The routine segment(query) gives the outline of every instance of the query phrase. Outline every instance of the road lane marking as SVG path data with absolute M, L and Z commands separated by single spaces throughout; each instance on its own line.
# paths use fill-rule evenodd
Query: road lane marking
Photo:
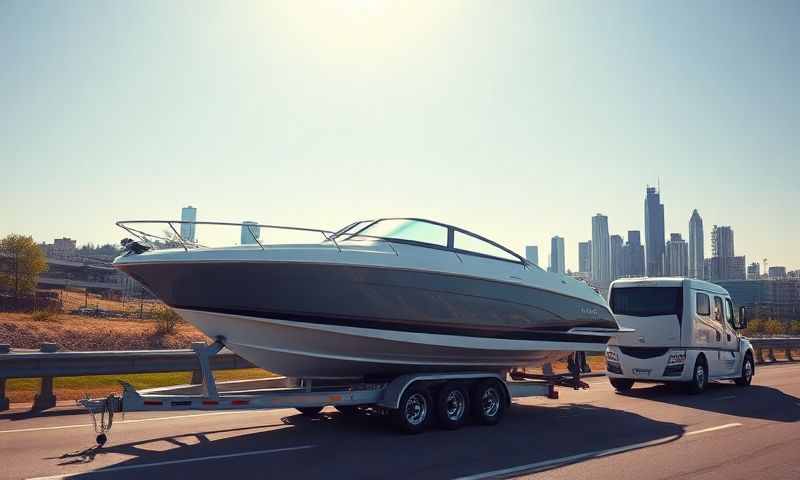
M 302 446 L 288 447 L 266 450 L 254 451 L 210 456 L 150 463 L 151 464 L 131 465 L 114 467 L 98 470 L 93 470 L 68 474 L 51 476 L 30 478 L 29 480 L 55 480 L 87 475 L 96 474 L 109 473 L 119 471 L 129 470 L 153 467 L 188 463 L 213 460 L 276 453 L 301 450 L 315 448 L 317 445 L 304 445 Z
M 717 397 L 713 399 L 716 400 L 720 401 L 724 400 L 728 400 L 736 398 L 736 396 L 735 395 L 731 395 L 729 396 Z
M 137 423 L 162 420 L 168 420 L 198 417 L 233 414 L 254 413 L 266 410 L 237 410 L 235 411 L 213 412 L 162 417 L 153 417 L 149 418 L 115 421 L 114 424 L 120 424 Z M 33 432 L 38 431 L 54 430 L 87 427 L 92 427 L 92 424 L 77 424 L 43 427 L 36 427 L 7 430 L 0 430 L 0 434 L 7 433 Z
M 740 423 L 729 423 L 731 424 L 726 424 L 695 431 L 685 433 L 685 435 L 693 435 L 710 432 L 730 428 L 737 427 L 743 425 Z
M 556 467 L 576 462 L 609 456 L 634 450 L 663 444 L 680 439 L 682 435 L 674 435 L 645 442 L 603 450 L 589 452 L 533 463 L 525 465 L 471 475 L 458 478 L 457 480 L 479 480 L 487 478 L 502 477 L 517 474 L 529 474 Z M 731 423 L 690 432 L 685 432 L 685 436 L 711 432 L 729 428 L 741 426 L 741 423 Z
M 522 473 L 529 474 L 550 468 L 579 461 L 608 456 L 633 450 L 662 444 L 676 440 L 681 437 L 678 434 L 654 440 L 605 450 L 589 452 L 533 463 L 525 465 L 471 475 L 458 478 L 457 480 L 478 480 L 488 478 L 502 477 Z

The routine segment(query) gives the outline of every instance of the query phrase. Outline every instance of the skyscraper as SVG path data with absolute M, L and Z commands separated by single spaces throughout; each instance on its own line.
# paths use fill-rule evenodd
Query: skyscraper
M 243 245 L 253 244 L 257 244 L 260 237 L 260 227 L 257 222 L 251 221 L 244 221 L 241 227 L 241 239 L 240 244 Z
M 608 217 L 599 213 L 592 218 L 592 278 L 594 282 L 604 283 L 612 281 L 611 274 L 610 249 L 608 227 Z
M 706 279 L 711 281 L 730 280 L 742 280 L 746 279 L 746 264 L 744 256 L 734 256 L 734 233 L 730 226 L 720 226 L 714 225 L 712 231 L 712 257 L 705 260 L 705 269 Z
M 590 239 L 589 241 L 585 242 L 579 242 L 579 254 L 578 271 L 584 273 L 590 273 L 592 267 L 591 258 L 591 253 L 592 243 Z
M 565 261 L 564 238 L 555 235 L 551 240 L 551 244 L 550 265 L 548 271 L 556 273 L 565 273 Z
M 733 231 L 730 226 L 720 226 L 714 225 L 712 231 L 712 255 L 718 257 L 734 257 L 734 240 Z
M 688 246 L 686 242 L 679 233 L 672 233 L 669 240 L 666 245 L 665 261 L 666 269 L 665 276 L 680 277 L 684 277 L 688 275 L 688 267 L 689 261 Z
M 646 275 L 651 277 L 663 275 L 665 244 L 664 211 L 664 206 L 660 200 L 660 194 L 655 187 L 648 186 L 646 190 L 645 207 L 645 238 L 646 260 Z
M 180 235 L 183 240 L 191 242 L 196 242 L 196 225 L 192 223 L 182 223 L 180 229 Z M 188 206 L 181 209 L 181 221 L 186 222 L 196 222 L 196 207 Z
M 756 262 L 752 262 L 747 268 L 747 280 L 757 280 L 761 278 L 760 271 L 760 264 Z
M 623 242 L 621 235 L 612 235 L 610 238 L 610 261 L 611 281 L 624 276 Z
M 526 246 L 525 255 L 526 259 L 535 265 L 539 266 L 538 246 Z
M 641 243 L 641 235 L 639 230 L 628 231 L 627 236 L 628 240 L 626 244 L 623 248 L 623 275 L 629 277 L 643 277 L 645 274 L 645 254 L 644 247 Z
M 704 264 L 704 238 L 703 221 L 696 208 L 692 214 L 689 223 L 689 276 L 692 278 L 703 278 Z

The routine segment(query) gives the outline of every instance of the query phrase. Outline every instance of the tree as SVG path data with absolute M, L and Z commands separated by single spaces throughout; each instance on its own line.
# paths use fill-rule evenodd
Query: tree
M 33 292 L 38 282 L 38 276 L 48 268 L 45 256 L 42 250 L 34 241 L 32 237 L 15 234 L 11 234 L 0 240 L 0 256 L 6 266 L 0 274 L 0 283 L 13 290 L 16 298 L 23 294 Z

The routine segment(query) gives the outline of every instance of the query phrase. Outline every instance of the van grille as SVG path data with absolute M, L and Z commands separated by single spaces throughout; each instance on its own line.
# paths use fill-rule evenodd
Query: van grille
M 670 349 L 667 347 L 619 347 L 622 353 L 628 356 L 640 359 L 647 359 L 662 356 Z

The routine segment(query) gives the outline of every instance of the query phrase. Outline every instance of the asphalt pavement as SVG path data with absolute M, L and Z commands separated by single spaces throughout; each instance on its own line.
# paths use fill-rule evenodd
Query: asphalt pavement
M 107 446 L 86 456 L 79 453 L 93 444 L 94 434 L 87 414 L 72 408 L 59 408 L 34 417 L 20 410 L 0 413 L 0 478 L 194 478 L 229 479 L 253 474 L 257 478 L 409 478 L 493 478 L 516 477 L 601 480 L 682 478 L 703 479 L 800 479 L 800 363 L 759 367 L 752 386 L 738 387 L 729 382 L 710 385 L 704 395 L 690 396 L 677 388 L 660 385 L 642 385 L 627 394 L 616 394 L 604 378 L 592 378 L 590 390 L 560 389 L 560 400 L 536 398 L 516 400 L 499 426 L 490 427 L 470 425 L 456 431 L 431 430 L 415 437 L 396 433 L 380 418 L 360 416 L 348 417 L 328 408 L 317 418 L 306 418 L 289 409 L 236 412 L 131 413 L 117 417 Z

